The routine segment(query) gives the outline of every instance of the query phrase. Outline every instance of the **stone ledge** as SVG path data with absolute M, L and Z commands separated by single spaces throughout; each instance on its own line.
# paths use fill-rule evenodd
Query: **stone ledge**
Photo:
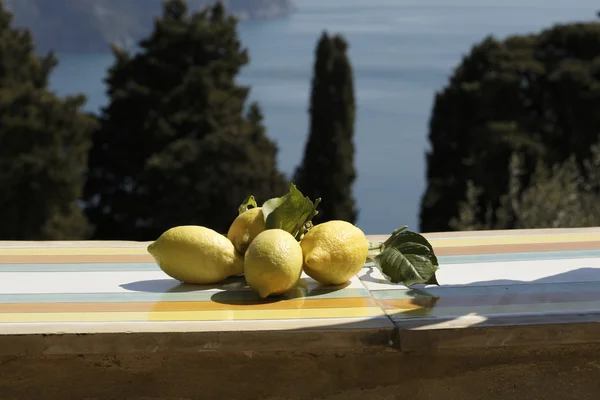
M 91 354 L 190 353 L 226 353 L 335 350 L 350 351 L 361 348 L 387 352 L 447 352 L 452 350 L 595 344 L 600 338 L 600 228 L 584 229 L 441 233 L 427 234 L 440 256 L 439 287 L 423 286 L 412 288 L 391 284 L 369 266 L 344 286 L 326 287 L 304 276 L 304 286 L 295 294 L 267 301 L 258 299 L 240 277 L 206 287 L 182 285 L 163 274 L 146 252 L 146 242 L 0 242 L 0 355 L 17 356 Z M 386 237 L 370 236 L 371 241 Z
M 470 351 L 458 350 L 430 353 L 400 353 L 386 349 L 355 349 L 306 352 L 224 353 L 211 352 L 166 354 L 162 353 L 87 355 L 48 355 L 33 357 L 0 356 L 0 399 L 62 400 L 67 399 L 104 400 L 188 400 L 194 399 L 327 400 L 403 399 L 422 400 L 436 399 L 453 400 L 560 399 L 593 400 L 600 389 L 598 355 L 600 346 L 580 345 L 566 347 L 481 349 Z
M 204 352 L 217 353 L 273 352 L 284 351 L 289 352 L 302 351 L 349 350 L 361 348 L 392 348 L 394 336 L 394 329 L 361 329 L 349 330 L 339 329 L 323 331 L 317 330 L 305 331 L 213 332 L 123 333 L 28 335 L 0 335 L 0 356 L 25 356 L 95 354 L 151 354 L 200 353 Z

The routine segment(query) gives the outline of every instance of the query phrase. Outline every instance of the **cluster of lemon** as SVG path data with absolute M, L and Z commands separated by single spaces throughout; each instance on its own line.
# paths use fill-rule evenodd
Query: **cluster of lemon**
M 299 243 L 288 231 L 280 229 L 266 229 L 265 221 L 261 207 L 254 207 L 240 214 L 232 224 L 226 237 L 211 229 L 200 226 L 181 226 L 172 228 L 164 233 L 154 242 L 148 246 L 148 250 L 162 270 L 171 277 L 186 283 L 199 284 L 210 284 L 219 282 L 229 277 L 244 274 L 248 285 L 262 297 L 282 294 L 294 287 L 300 278 L 302 271 L 320 283 L 334 285 L 346 282 L 362 269 L 368 254 L 369 246 L 365 235 L 359 228 L 345 221 L 331 221 L 316 225 L 306 233 Z

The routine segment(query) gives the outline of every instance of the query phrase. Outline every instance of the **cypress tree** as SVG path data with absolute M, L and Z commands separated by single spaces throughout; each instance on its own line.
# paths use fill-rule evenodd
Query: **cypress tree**
M 107 77 L 110 104 L 102 110 L 101 129 L 95 137 L 90 159 L 90 178 L 86 187 L 86 197 L 90 219 L 97 225 L 96 238 L 151 240 L 172 226 L 188 224 L 203 225 L 224 233 L 237 214 L 239 203 L 251 193 L 260 201 L 286 193 L 285 179 L 276 169 L 276 147 L 265 135 L 260 108 L 256 104 L 245 110 L 249 88 L 236 84 L 235 79 L 241 68 L 248 63 L 248 55 L 238 39 L 236 18 L 228 15 L 220 2 L 199 12 L 189 13 L 186 3 L 181 0 L 168 0 L 164 5 L 162 16 L 156 20 L 153 33 L 139 44 L 140 50 L 135 56 L 114 48 L 116 60 Z
M 319 207 L 319 213 L 314 221 L 344 220 L 354 224 L 358 215 L 352 193 L 352 187 L 356 177 L 354 166 L 354 146 L 353 142 L 355 113 L 355 105 L 352 69 L 347 54 L 348 44 L 341 35 L 330 36 L 324 31 L 317 45 L 316 49 L 310 108 L 310 131 L 302 162 L 296 171 L 294 180 L 300 190 L 312 199 L 321 197 L 323 201 Z
M 95 119 L 82 113 L 81 108 L 85 101 L 83 96 L 59 98 L 48 90 L 48 78 L 57 61 L 52 54 L 42 57 L 35 56 L 32 37 L 28 31 L 12 28 L 12 15 L 4 9 L 3 4 L 0 0 L 0 221 L 0 240 L 50 240 L 86 238 L 90 232 L 90 226 L 77 201 L 81 195 L 91 135 L 95 127 Z

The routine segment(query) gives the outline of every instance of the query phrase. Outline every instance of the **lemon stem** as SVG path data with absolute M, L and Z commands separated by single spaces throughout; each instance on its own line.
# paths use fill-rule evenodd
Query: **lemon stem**
M 257 207 L 257 204 L 255 199 L 253 195 L 250 195 L 245 199 L 239 207 L 238 209 L 238 213 L 241 214 L 247 211 L 251 208 L 253 208 Z
M 305 220 L 298 221 L 297 227 L 292 234 L 299 242 L 303 237 L 313 226 L 312 219 L 318 214 L 317 207 L 321 203 L 321 198 L 317 198 L 314 203 L 311 212 L 307 216 Z
M 405 225 L 393 231 L 392 235 L 383 243 L 383 247 L 385 247 L 391 245 L 395 241 L 397 237 L 403 233 L 408 227 L 409 226 Z
M 384 242 L 376 241 L 371 241 L 367 240 L 368 245 L 368 249 L 367 260 L 375 258 L 377 255 L 381 253 Z
M 405 225 L 393 231 L 392 235 L 384 242 L 380 241 L 371 241 L 367 240 L 369 251 L 368 249 L 367 260 L 373 259 L 379 254 L 384 251 L 386 247 L 392 244 L 397 237 L 399 235 L 409 227 Z

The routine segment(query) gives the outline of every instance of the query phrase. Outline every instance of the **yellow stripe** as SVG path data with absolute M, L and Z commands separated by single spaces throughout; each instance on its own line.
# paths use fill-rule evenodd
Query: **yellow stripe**
M 418 308 L 406 309 L 387 309 L 386 312 L 387 316 L 392 316 L 396 315 L 401 314 L 407 317 L 419 317 L 423 318 L 431 315 L 432 308 L 424 307 L 416 307 Z
M 454 247 L 465 246 L 500 245 L 525 244 L 562 243 L 591 242 L 600 241 L 600 234 L 564 234 L 560 235 L 521 236 L 509 237 L 511 236 L 500 237 L 463 238 L 451 239 L 431 239 L 430 242 L 434 248 Z
M 0 248 L 0 255 L 42 255 L 46 256 L 55 255 L 70 255 L 74 256 L 79 255 L 148 255 L 146 247 L 134 248 L 57 248 Z
M 0 303 L 0 313 L 74 313 L 97 312 L 165 312 L 180 311 L 251 310 L 313 309 L 353 308 L 376 307 L 375 299 L 363 297 L 353 297 L 351 298 L 303 298 L 278 301 L 273 302 L 255 299 L 249 300 L 231 300 L 226 303 L 211 301 L 135 302 L 69 302 L 47 303 Z M 410 299 L 397 301 L 389 299 L 388 303 L 391 309 L 394 304 L 409 304 Z
M 371 317 L 386 315 L 379 307 L 365 307 L 363 308 L 300 309 L 274 310 L 231 310 L 197 311 L 149 312 L 119 312 L 75 313 L 26 313 L 22 314 L 10 313 L 0 313 L 0 323 L 64 322 L 116 322 L 139 321 L 191 321 L 228 320 L 256 320 L 289 319 L 332 318 Z

